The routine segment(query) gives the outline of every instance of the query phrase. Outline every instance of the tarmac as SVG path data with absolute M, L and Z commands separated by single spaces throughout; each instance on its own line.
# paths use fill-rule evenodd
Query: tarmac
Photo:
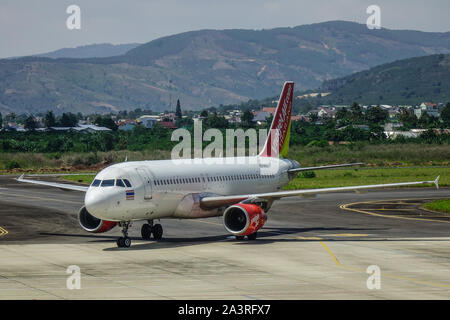
M 164 228 L 164 238 L 160 241 L 145 241 L 140 238 L 140 223 L 134 223 L 129 232 L 133 242 L 131 248 L 117 248 L 115 241 L 120 234 L 119 227 L 103 234 L 89 234 L 82 230 L 77 221 L 77 213 L 83 202 L 84 193 L 33 185 L 19 184 L 10 176 L 0 176 L 0 299 L 241 299 L 248 300 L 271 299 L 450 299 L 450 215 L 427 211 L 421 208 L 423 202 L 434 199 L 450 197 L 450 189 L 419 188 L 379 190 L 361 194 L 347 192 L 319 195 L 315 198 L 286 198 L 276 202 L 269 212 L 268 222 L 258 233 L 258 239 L 254 241 L 237 241 L 225 231 L 220 217 L 195 220 L 165 219 L 160 222 Z M 69 271 L 74 269 L 80 270 L 79 283 Z M 79 289 L 73 288 L 76 283 L 80 284 Z

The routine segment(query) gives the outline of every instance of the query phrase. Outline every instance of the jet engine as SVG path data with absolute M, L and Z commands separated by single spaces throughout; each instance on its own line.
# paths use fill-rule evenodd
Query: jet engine
M 95 233 L 101 233 L 106 232 L 112 229 L 117 223 L 112 221 L 108 221 L 99 219 L 91 215 L 84 206 L 80 209 L 79 214 L 79 222 L 82 228 L 88 232 Z
M 244 236 L 252 234 L 259 230 L 263 226 L 267 219 L 266 214 L 260 206 L 254 204 L 250 204 L 238 203 L 240 204 L 233 205 L 227 208 L 224 212 L 223 217 L 224 221 L 224 225 L 227 231 L 234 235 L 239 236 Z

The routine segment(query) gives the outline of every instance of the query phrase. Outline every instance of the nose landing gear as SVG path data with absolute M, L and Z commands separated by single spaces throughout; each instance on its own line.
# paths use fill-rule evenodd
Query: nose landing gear
M 128 236 L 128 229 L 131 225 L 131 222 L 129 221 L 123 221 L 125 222 L 120 222 L 119 225 L 122 229 L 123 237 L 118 238 L 117 241 L 117 246 L 120 247 L 125 247 L 127 248 L 131 246 L 131 240 Z

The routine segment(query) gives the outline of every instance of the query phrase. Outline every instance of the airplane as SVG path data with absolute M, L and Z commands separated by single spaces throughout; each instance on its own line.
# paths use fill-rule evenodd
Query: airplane
M 257 238 L 257 233 L 267 221 L 267 214 L 274 201 L 285 197 L 308 196 L 323 193 L 348 191 L 427 184 L 435 184 L 437 189 L 439 177 L 432 181 L 423 181 L 299 190 L 281 190 L 300 172 L 354 166 L 362 163 L 352 163 L 311 167 L 301 167 L 298 162 L 287 158 L 289 143 L 294 84 L 291 80 L 284 84 L 265 144 L 259 155 L 240 158 L 236 157 L 229 161 L 216 163 L 210 158 L 201 158 L 187 163 L 183 159 L 147 161 L 128 161 L 114 164 L 101 170 L 95 177 L 90 186 L 84 186 L 25 179 L 23 175 L 16 179 L 20 182 L 43 185 L 63 189 L 85 192 L 84 204 L 79 211 L 78 217 L 80 226 L 87 232 L 98 233 L 107 232 L 117 225 L 122 228 L 122 236 L 117 239 L 117 247 L 130 247 L 132 241 L 128 236 L 128 231 L 133 221 L 146 220 L 141 229 L 141 235 L 144 240 L 162 239 L 163 231 L 162 225 L 153 221 L 165 218 L 189 219 L 210 217 L 222 215 L 225 229 L 239 240 L 253 240 Z M 261 169 L 270 166 L 277 168 L 268 174 Z

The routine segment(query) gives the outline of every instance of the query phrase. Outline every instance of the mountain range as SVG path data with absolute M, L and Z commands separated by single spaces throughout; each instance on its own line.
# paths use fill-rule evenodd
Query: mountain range
M 341 78 L 325 81 L 320 89 L 323 92 L 330 92 L 332 93 L 321 99 L 323 104 L 350 104 L 355 101 L 365 104 L 409 104 L 416 105 L 426 101 L 443 103 L 450 102 L 450 54 L 440 54 L 421 57 L 406 59 L 379 66 Z
M 54 58 L 52 59 L 63 58 L 89 58 L 108 57 L 122 55 L 130 50 L 135 48 L 141 44 L 137 44 L 139 43 L 121 44 L 115 45 L 107 43 L 101 44 L 96 44 L 74 47 L 76 48 L 64 48 L 50 52 L 36 55 L 36 56 L 41 57 Z
M 0 112 L 37 113 L 52 110 L 58 113 L 67 111 L 88 113 L 95 112 L 99 113 L 140 108 L 157 111 L 174 109 L 175 101 L 180 98 L 183 109 L 199 109 L 215 105 L 235 103 L 278 94 L 285 79 L 295 81 L 297 90 L 305 90 L 322 86 L 339 88 L 342 83 L 349 81 L 328 82 L 378 65 L 413 57 L 450 53 L 450 32 L 440 33 L 388 29 L 370 30 L 363 24 L 341 21 L 333 21 L 289 28 L 280 28 L 265 30 L 204 30 L 188 32 L 157 39 L 135 47 L 120 55 L 104 57 L 67 58 L 29 57 L 0 60 Z

